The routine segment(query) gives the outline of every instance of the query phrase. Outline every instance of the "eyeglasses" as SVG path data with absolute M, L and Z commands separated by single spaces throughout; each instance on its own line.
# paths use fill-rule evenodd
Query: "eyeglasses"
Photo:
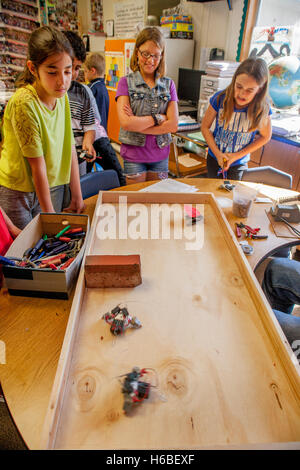
M 139 50 L 140 53 L 145 60 L 147 60 L 151 58 L 152 58 L 156 61 L 160 60 L 161 56 L 161 54 L 151 54 L 146 51 L 141 51 Z

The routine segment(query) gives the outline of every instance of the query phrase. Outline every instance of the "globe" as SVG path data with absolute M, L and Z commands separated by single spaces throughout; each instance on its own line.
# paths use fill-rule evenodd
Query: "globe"
M 290 108 L 296 105 L 300 102 L 300 60 L 295 56 L 285 56 L 274 60 L 268 65 L 270 76 L 269 93 L 273 103 L 276 108 Z

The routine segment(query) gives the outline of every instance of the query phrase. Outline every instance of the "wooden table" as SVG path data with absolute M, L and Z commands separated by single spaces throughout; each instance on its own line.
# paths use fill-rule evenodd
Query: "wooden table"
M 26 443 L 30 449 L 37 449 L 47 408 L 71 306 L 72 299 L 67 301 L 16 297 L 10 296 L 3 288 L 0 295 L 0 341 L 5 342 L 6 352 L 6 364 L 0 364 L 0 379 L 4 394 L 12 415 Z M 284 244 L 293 240 L 291 239 L 276 238 L 265 212 L 267 204 L 255 204 L 247 221 L 250 226 L 260 226 L 263 233 L 268 233 L 269 239 L 251 242 L 255 249 L 254 254 L 248 257 L 250 265 L 255 268 L 267 253 Z M 203 192 L 213 192 L 220 202 L 229 206 L 223 209 L 232 227 L 237 220 L 231 213 L 230 201 L 232 197 L 231 193 L 218 189 L 221 180 L 200 179 L 184 179 L 183 182 L 195 185 Z M 86 212 L 91 216 L 95 207 L 96 197 L 88 199 Z M 263 190 L 266 195 L 274 197 L 275 188 L 264 186 Z M 124 190 L 137 190 L 151 183 L 126 186 Z M 278 196 L 286 196 L 294 193 L 290 191 L 276 188 Z M 294 239 L 294 244 L 300 243 Z

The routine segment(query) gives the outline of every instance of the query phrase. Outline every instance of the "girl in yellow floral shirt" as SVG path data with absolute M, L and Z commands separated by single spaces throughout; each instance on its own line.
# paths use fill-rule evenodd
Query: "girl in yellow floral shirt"
M 70 44 L 61 31 L 45 26 L 36 30 L 31 34 L 28 45 L 28 58 L 26 66 L 17 83 L 18 89 L 10 99 L 5 110 L 3 122 L 4 141 L 0 161 L 0 204 L 15 225 L 22 230 L 38 212 L 60 212 L 64 208 L 70 212 L 82 212 L 84 205 L 81 192 L 77 158 L 71 124 L 71 118 L 67 92 L 71 82 L 73 52 Z

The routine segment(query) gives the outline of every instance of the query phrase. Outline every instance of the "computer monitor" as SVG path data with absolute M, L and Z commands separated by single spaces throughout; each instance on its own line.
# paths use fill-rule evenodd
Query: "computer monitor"
M 200 93 L 200 89 L 201 77 L 206 71 L 184 68 L 179 68 L 178 83 L 178 91 L 177 89 L 178 97 L 179 101 L 185 101 L 189 102 L 193 105 L 197 106 L 199 98 Z

